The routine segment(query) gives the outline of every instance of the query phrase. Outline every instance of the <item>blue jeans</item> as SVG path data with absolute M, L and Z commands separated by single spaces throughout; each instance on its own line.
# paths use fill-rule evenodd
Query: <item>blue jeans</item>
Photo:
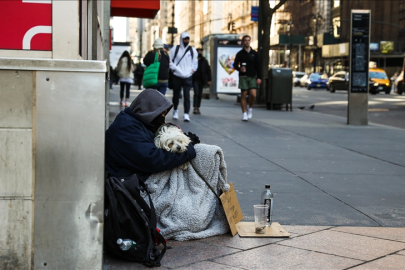
M 165 95 L 168 85 L 168 83 L 156 83 L 158 84 L 154 87 L 152 87 L 158 90 L 158 91 L 164 95 Z

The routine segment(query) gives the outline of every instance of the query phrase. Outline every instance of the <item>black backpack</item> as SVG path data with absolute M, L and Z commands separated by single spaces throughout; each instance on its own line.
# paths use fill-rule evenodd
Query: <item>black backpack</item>
M 104 239 L 104 248 L 106 252 L 112 256 L 125 260 L 138 262 L 150 267 L 160 266 L 160 262 L 166 251 L 166 242 L 162 235 L 156 229 L 156 217 L 155 210 L 146 186 L 135 174 L 127 180 L 120 179 L 113 177 L 107 178 L 105 184 Z M 125 239 L 130 239 L 136 242 L 136 246 L 125 251 L 121 250 L 117 242 L 118 238 Z M 140 191 L 147 192 L 149 199 L 150 207 L 140 195 Z M 164 247 L 159 250 L 155 248 L 162 243 Z

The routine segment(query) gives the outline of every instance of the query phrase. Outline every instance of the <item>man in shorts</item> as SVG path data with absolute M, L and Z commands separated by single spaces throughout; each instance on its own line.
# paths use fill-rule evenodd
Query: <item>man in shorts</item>
M 242 37 L 243 45 L 243 49 L 237 53 L 235 58 L 234 65 L 235 69 L 239 71 L 239 87 L 241 90 L 241 106 L 243 114 L 242 115 L 242 121 L 247 121 L 252 118 L 252 110 L 256 97 L 257 88 L 261 83 L 261 68 L 259 56 L 257 52 L 253 50 L 250 46 L 251 37 L 247 35 Z M 246 97 L 249 92 L 249 107 L 247 104 Z

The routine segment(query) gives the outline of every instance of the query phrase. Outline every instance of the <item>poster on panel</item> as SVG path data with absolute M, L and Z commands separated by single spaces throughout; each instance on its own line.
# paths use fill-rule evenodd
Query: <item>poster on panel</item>
M 217 77 L 216 85 L 217 93 L 237 94 L 241 93 L 238 87 L 239 79 L 239 74 L 237 70 L 233 66 L 236 55 L 241 49 L 241 47 L 217 47 L 217 54 Z

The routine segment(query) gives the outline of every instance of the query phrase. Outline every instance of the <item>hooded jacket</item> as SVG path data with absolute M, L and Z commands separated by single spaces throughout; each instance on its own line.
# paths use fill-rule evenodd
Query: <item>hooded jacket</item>
M 191 77 L 193 73 L 197 70 L 198 66 L 197 53 L 196 49 L 194 47 L 190 47 L 190 50 L 193 50 L 193 57 L 189 51 L 184 55 L 187 49 L 191 45 L 184 46 L 183 39 L 191 36 L 187 32 L 183 32 L 180 37 L 179 51 L 178 52 L 175 60 L 174 58 L 176 47 L 173 47 L 170 51 L 170 69 L 173 70 L 173 74 L 178 77 L 183 78 L 187 78 Z M 183 56 L 183 58 L 180 62 L 180 60 Z
M 105 149 L 105 165 L 106 169 L 112 176 L 119 177 L 126 177 L 136 173 L 144 182 L 151 174 L 173 169 L 196 157 L 196 153 L 194 147 L 190 143 L 185 152 L 181 153 L 174 153 L 158 148 L 154 145 L 154 132 L 151 131 L 152 122 L 157 116 L 162 114 L 165 110 L 169 111 L 173 105 L 164 95 L 154 89 L 146 89 L 133 101 L 130 107 L 119 113 L 114 121 L 106 132 Z

